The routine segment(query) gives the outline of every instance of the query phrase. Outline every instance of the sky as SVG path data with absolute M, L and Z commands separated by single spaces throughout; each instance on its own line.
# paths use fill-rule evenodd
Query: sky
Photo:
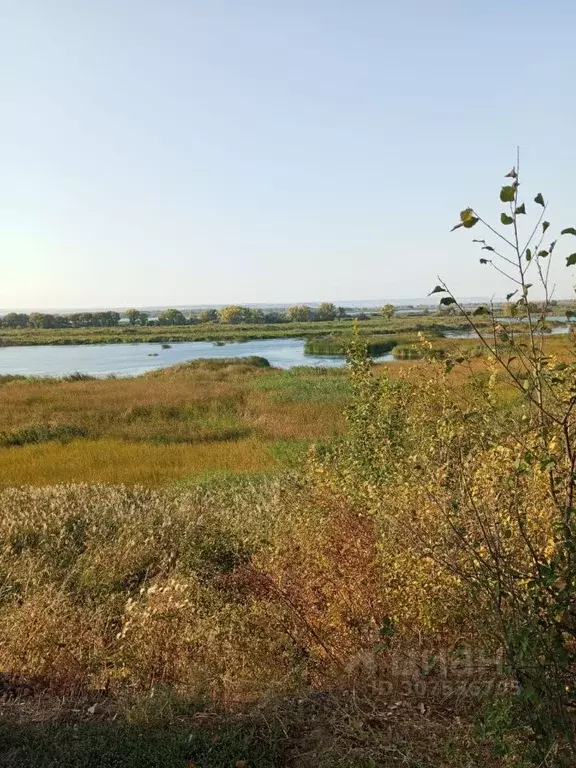
M 499 189 L 521 146 L 521 191 L 529 204 L 539 190 L 551 204 L 546 218 L 559 227 L 576 226 L 576 44 L 576 4 L 569 0 L 481 0 L 402 0 L 0 0 L 0 308 L 121 307 L 422 297 L 434 287 L 439 274 L 459 296 L 503 296 L 510 283 L 480 262 L 469 231 L 449 232 L 461 209 L 470 205 L 491 219 L 500 217 Z M 563 242 L 553 274 L 557 297 L 572 297 L 575 272 L 563 266 L 571 244 Z

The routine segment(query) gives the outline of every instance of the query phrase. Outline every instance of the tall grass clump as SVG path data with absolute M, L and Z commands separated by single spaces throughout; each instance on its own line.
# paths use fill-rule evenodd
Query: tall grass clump
M 188 694 L 221 701 L 299 687 L 303 681 L 317 679 L 329 672 L 335 659 L 343 654 L 334 629 L 324 639 L 319 616 L 307 615 L 307 596 L 281 580 L 288 549 L 316 528 L 297 478 L 284 487 L 277 481 L 199 487 L 186 492 L 162 493 L 136 488 L 75 485 L 46 488 L 8 489 L 0 493 L 4 515 L 0 524 L 3 611 L 0 620 L 0 663 L 3 670 L 35 681 L 40 686 L 59 692 L 149 690 L 152 685 L 172 685 Z M 326 527 L 327 545 L 333 535 Z
M 88 432 L 85 428 L 73 425 L 67 425 L 66 424 L 53 426 L 45 425 L 34 425 L 9 431 L 4 431 L 0 432 L 0 446 L 5 448 L 9 447 L 20 446 L 56 441 L 62 443 L 66 443 L 79 438 L 86 437 Z

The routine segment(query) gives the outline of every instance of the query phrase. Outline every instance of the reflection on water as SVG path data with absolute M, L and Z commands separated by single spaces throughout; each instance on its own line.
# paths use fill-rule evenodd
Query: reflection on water
M 95 376 L 133 376 L 199 358 L 247 357 L 254 355 L 266 358 L 272 366 L 288 369 L 300 365 L 337 367 L 345 364 L 343 357 L 332 357 L 305 355 L 303 339 L 270 339 L 244 342 L 235 342 L 217 345 L 212 342 L 188 342 L 174 343 L 169 349 L 163 349 L 161 345 L 144 343 L 125 344 L 9 347 L 0 348 L 0 374 L 13 374 L 47 376 L 64 376 L 79 372 Z M 390 353 L 377 360 L 390 361 L 394 359 Z

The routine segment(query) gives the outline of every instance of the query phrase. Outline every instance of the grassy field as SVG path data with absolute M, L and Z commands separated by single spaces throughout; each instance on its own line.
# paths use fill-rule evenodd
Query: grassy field
M 350 393 L 344 371 L 325 369 L 272 370 L 240 360 L 236 362 L 203 362 L 187 364 L 131 379 L 80 380 L 8 379 L 1 388 L 0 409 L 0 476 L 2 484 L 47 484 L 65 482 L 102 482 L 159 485 L 218 472 L 258 473 L 287 465 L 313 440 L 330 439 L 344 431 L 343 405 Z

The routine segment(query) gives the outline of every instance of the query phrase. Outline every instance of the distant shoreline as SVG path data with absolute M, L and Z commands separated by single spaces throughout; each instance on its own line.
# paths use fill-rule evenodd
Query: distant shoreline
M 246 325 L 206 324 L 179 326 L 149 326 L 139 327 L 127 326 L 88 328 L 39 329 L 31 328 L 0 328 L 0 347 L 58 345 L 160 343 L 172 343 L 198 341 L 211 342 L 232 342 L 281 338 L 294 338 L 301 339 L 351 333 L 354 327 L 354 320 L 333 320 L 335 321 Z M 422 315 L 397 317 L 391 319 L 375 318 L 358 322 L 361 334 L 384 335 L 402 332 L 415 333 L 429 331 L 447 331 L 469 328 L 468 323 L 463 318 Z M 488 325 L 485 319 L 481 325 Z

